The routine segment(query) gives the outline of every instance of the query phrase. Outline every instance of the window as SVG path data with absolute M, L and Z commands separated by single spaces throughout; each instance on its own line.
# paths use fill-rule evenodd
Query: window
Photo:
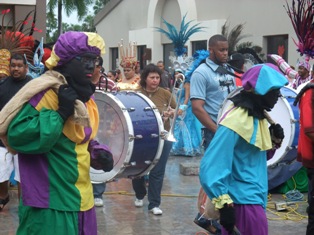
M 172 67 L 172 64 L 169 58 L 169 56 L 175 56 L 174 53 L 174 45 L 172 44 L 164 44 L 163 47 L 163 58 L 165 70 L 170 71 Z M 157 61 L 156 62 L 157 64 Z
M 118 48 L 110 48 L 110 66 L 111 70 L 115 70 L 115 69 L 119 68 L 119 61 Z
M 201 40 L 203 41 L 193 41 L 192 44 L 192 55 L 198 50 L 207 50 L 207 41 L 205 40 Z
M 144 58 L 145 56 L 146 51 L 145 48 L 146 50 L 146 45 L 142 46 L 137 46 L 137 60 L 139 61 L 140 65 L 140 70 L 141 72 L 144 67 L 145 67 L 146 63 L 146 59 Z
M 276 54 L 280 56 L 286 61 L 288 61 L 288 35 L 278 35 L 274 36 L 268 36 L 266 37 L 267 45 L 267 54 Z M 269 62 L 274 63 L 274 62 L 271 58 L 267 58 L 267 62 Z

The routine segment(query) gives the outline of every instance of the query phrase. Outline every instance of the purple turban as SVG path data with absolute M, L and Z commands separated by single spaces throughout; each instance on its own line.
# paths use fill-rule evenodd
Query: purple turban
M 50 69 L 52 69 L 57 66 L 60 66 L 66 63 L 75 57 L 84 53 L 92 53 L 98 56 L 105 53 L 105 43 L 103 39 L 99 35 L 95 33 L 85 32 L 81 32 L 69 31 L 59 36 L 59 37 L 52 50 L 50 58 L 45 62 L 46 66 Z
M 264 95 L 269 91 L 272 89 L 278 89 L 288 84 L 288 81 L 286 77 L 280 72 L 279 71 L 277 67 L 272 64 L 259 64 L 252 67 L 242 75 L 242 85 L 244 89 L 245 90 L 254 92 L 256 94 L 260 95 Z

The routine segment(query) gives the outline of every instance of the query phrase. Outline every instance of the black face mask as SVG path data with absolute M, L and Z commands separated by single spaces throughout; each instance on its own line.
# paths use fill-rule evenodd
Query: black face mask
M 269 111 L 274 107 L 278 100 L 278 99 L 281 95 L 280 90 L 278 89 L 273 89 L 275 90 L 271 90 L 264 95 L 262 97 L 262 103 L 264 107 L 267 111 Z
M 70 61 L 64 65 L 56 69 L 58 71 L 65 77 L 69 85 L 70 86 L 76 91 L 79 96 L 79 99 L 84 103 L 88 101 L 95 91 L 95 86 L 86 76 L 86 70 L 83 63 L 75 58 Z
M 263 119 L 265 118 L 264 114 L 264 110 L 268 111 L 272 111 L 271 110 L 277 102 L 278 101 L 278 97 L 281 96 L 279 88 L 275 90 L 272 90 L 267 93 L 263 96 L 254 94 L 255 93 L 243 91 L 231 98 L 229 98 L 234 104 L 235 106 L 244 108 L 248 110 L 248 115 L 259 119 Z

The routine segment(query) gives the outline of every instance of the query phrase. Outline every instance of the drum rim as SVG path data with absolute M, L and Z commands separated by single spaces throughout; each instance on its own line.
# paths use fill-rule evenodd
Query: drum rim
M 267 167 L 271 167 L 275 165 L 283 159 L 289 151 L 288 150 L 288 146 L 291 146 L 293 142 L 294 138 L 295 130 L 296 132 L 295 124 L 294 124 L 290 122 L 291 134 L 292 135 L 288 136 L 289 139 L 287 143 L 289 144 L 286 146 L 281 146 L 279 149 L 283 147 L 285 147 L 286 148 L 282 151 L 282 155 L 279 158 L 275 159 L 274 158 L 275 155 L 278 150 L 278 148 L 276 151 L 273 157 L 267 161 Z M 285 97 L 280 97 L 278 101 L 281 100 L 282 100 L 287 108 L 288 112 L 289 112 L 290 116 L 289 118 L 294 117 L 294 112 L 293 112 L 289 103 Z M 285 134 L 285 138 L 287 137 Z M 269 111 L 268 113 L 270 113 Z

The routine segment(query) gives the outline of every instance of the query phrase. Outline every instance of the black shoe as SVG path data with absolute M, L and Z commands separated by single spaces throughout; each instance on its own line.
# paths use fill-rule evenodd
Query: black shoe
M 217 235 L 221 235 L 221 225 L 215 220 L 211 220 L 204 218 L 198 213 L 195 219 L 194 218 L 194 223 L 201 227 L 207 231 L 211 234 Z

